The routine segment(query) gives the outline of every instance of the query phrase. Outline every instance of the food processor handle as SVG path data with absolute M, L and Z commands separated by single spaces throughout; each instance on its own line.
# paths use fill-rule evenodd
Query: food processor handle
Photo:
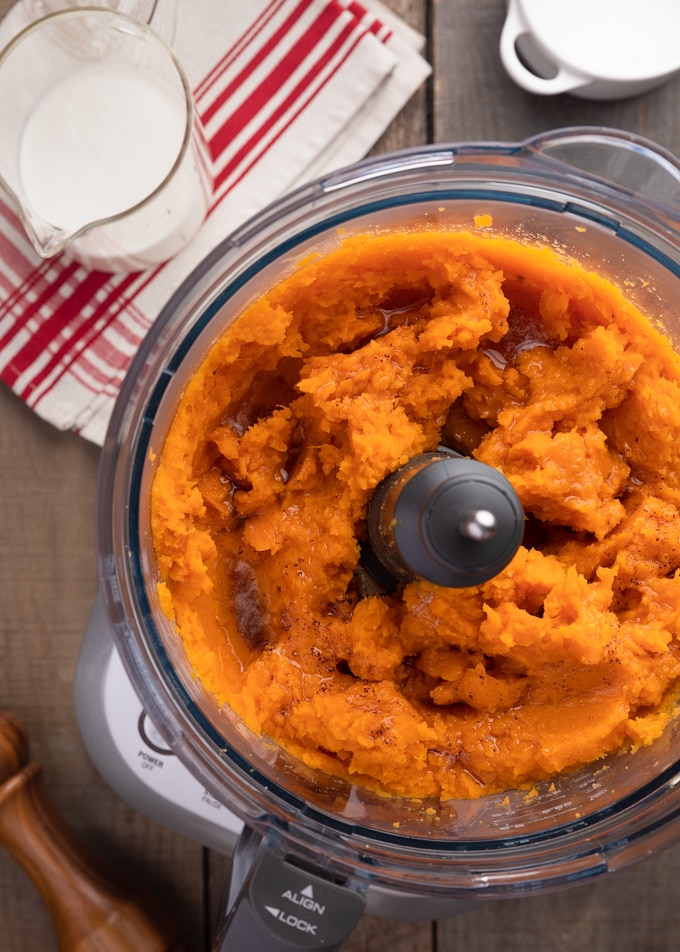
M 40 892 L 54 920 L 59 946 L 63 952 L 129 952 L 133 949 L 149 952 L 179 952 L 175 927 L 163 917 L 139 905 L 138 891 L 112 881 L 87 854 L 50 799 L 43 783 L 41 766 L 29 762 L 29 747 L 27 735 L 20 721 L 9 712 L 0 710 L 0 841 L 23 867 Z
M 303 948 L 310 952 L 338 952 L 347 936 L 352 932 L 364 909 L 364 897 L 361 891 L 329 878 L 327 873 L 307 863 L 302 864 L 289 855 L 281 853 L 258 833 L 246 826 L 234 851 L 230 878 L 225 887 L 221 918 L 212 952 L 251 952 L 255 949 L 265 949 L 269 952 L 294 952 Z
M 658 144 L 634 133 L 600 127 L 580 127 L 576 126 L 539 134 L 526 142 L 527 147 L 542 158 L 560 162 L 562 169 L 571 168 L 580 177 L 594 175 L 622 191 L 622 198 L 626 204 L 641 203 L 647 213 L 651 210 L 650 201 L 664 217 L 665 222 L 676 234 L 680 229 L 680 159 Z

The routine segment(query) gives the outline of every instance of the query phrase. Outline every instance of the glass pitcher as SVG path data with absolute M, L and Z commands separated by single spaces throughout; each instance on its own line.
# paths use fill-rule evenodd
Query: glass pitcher
M 212 189 L 210 166 L 186 75 L 169 46 L 151 27 L 124 13 L 100 7 L 78 7 L 56 11 L 28 25 L 0 53 L 0 186 L 17 210 L 34 249 L 45 259 L 64 251 L 90 268 L 112 271 L 138 271 L 154 266 L 177 254 L 195 234 L 205 218 Z

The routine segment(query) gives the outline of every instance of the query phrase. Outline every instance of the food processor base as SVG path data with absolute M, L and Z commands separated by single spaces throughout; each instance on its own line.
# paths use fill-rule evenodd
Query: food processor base
M 641 137 L 596 127 L 577 127 L 544 134 L 520 143 L 461 143 L 376 157 L 303 187 L 228 237 L 171 298 L 140 349 L 116 403 L 102 457 L 98 495 L 97 544 L 102 602 L 95 607 L 76 678 L 76 705 L 84 739 L 97 766 L 114 789 L 132 805 L 210 848 L 234 855 L 222 922 L 236 940 L 219 931 L 217 948 L 237 952 L 302 948 L 333 950 L 347 933 L 322 936 L 323 919 L 332 902 L 317 898 L 328 883 L 341 886 L 337 900 L 387 918 L 423 920 L 452 916 L 478 901 L 531 895 L 579 885 L 622 869 L 678 842 L 680 835 L 680 719 L 675 718 L 657 741 L 538 783 L 534 788 L 428 806 L 411 798 L 382 798 L 353 783 L 319 776 L 218 708 L 214 697 L 193 672 L 160 599 L 149 500 L 179 396 L 192 381 L 200 358 L 244 308 L 300 260 L 336 243 L 338 235 L 413 228 L 484 229 L 478 240 L 549 245 L 548 251 L 593 266 L 665 330 L 676 350 L 680 339 L 676 304 L 680 296 L 680 166 L 675 158 Z M 473 502 L 454 528 L 468 542 L 489 540 L 500 522 L 492 507 Z M 572 734 L 582 723 L 607 732 L 610 723 L 597 706 L 585 713 L 575 699 L 555 733 L 573 761 Z M 527 740 L 553 764 L 552 741 L 542 739 L 539 721 Z M 438 552 L 444 545 L 437 521 L 431 538 Z M 575 317 L 591 320 L 579 294 Z M 547 310 L 566 307 L 560 296 Z
M 96 600 L 81 650 L 75 680 L 74 696 L 77 721 L 88 752 L 96 767 L 112 789 L 135 808 L 209 848 L 228 854 L 232 852 L 243 826 L 241 821 L 205 789 L 177 758 L 146 714 L 128 678 L 107 626 L 100 599 Z

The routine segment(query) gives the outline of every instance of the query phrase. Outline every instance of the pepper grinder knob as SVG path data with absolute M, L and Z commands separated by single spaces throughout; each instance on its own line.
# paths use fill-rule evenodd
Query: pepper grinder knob
M 368 510 L 368 534 L 371 548 L 381 565 L 394 579 L 407 581 L 419 577 L 446 587 L 467 587 L 482 583 L 495 576 L 511 561 L 522 539 L 524 528 L 524 513 L 516 492 L 501 472 L 485 464 L 444 449 L 416 456 L 382 482 L 375 490 Z

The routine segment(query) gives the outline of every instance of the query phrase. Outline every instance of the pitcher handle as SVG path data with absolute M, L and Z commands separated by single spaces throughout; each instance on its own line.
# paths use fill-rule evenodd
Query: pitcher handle
M 21 9 L 22 26 L 63 9 L 90 5 L 102 7 L 123 13 L 149 26 L 172 48 L 176 37 L 179 6 L 179 0 L 24 0 Z
M 117 5 L 118 10 L 143 22 L 154 30 L 172 48 L 176 37 L 179 6 L 179 0 L 148 0 L 144 3 L 140 3 L 140 0 L 121 0 Z

